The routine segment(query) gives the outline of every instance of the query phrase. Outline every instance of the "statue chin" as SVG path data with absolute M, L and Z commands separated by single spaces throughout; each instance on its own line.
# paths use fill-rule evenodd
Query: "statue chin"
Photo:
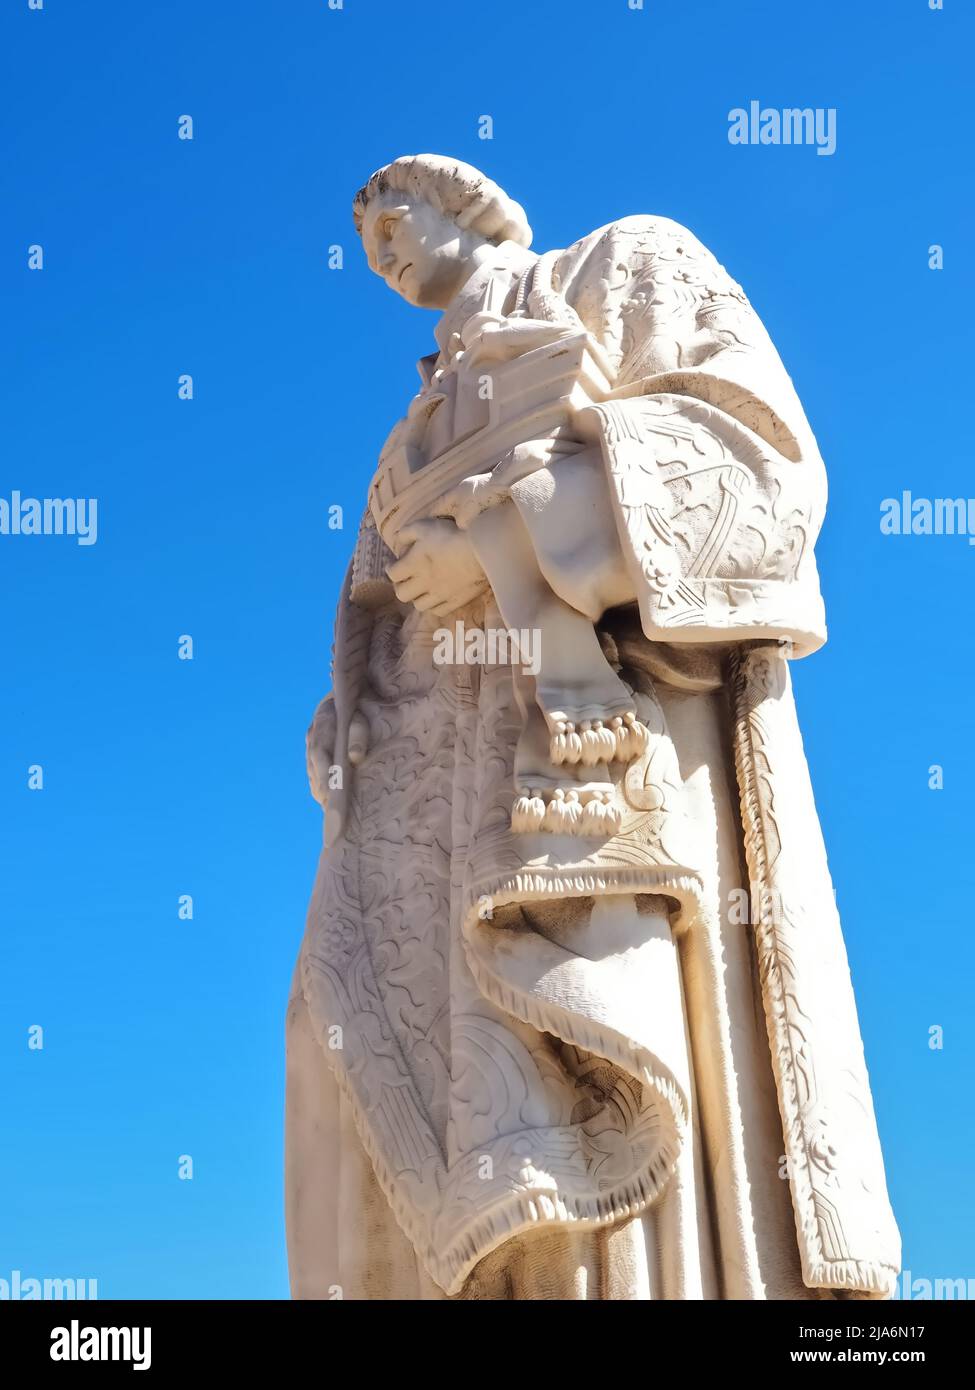
M 536 259 L 505 195 L 466 166 L 414 156 L 411 188 L 431 177 L 461 225 L 494 237 L 508 217 L 521 243 L 450 236 L 419 215 L 386 255 L 408 267 L 390 286 L 415 307 L 443 309 L 435 352 L 418 364 L 424 384 L 382 447 L 335 623 L 332 691 L 309 732 L 309 769 L 328 827 L 288 1016 L 287 1232 L 296 1298 L 589 1299 L 583 1271 L 601 1269 L 600 1298 L 805 1300 L 890 1297 L 900 1263 L 845 949 L 791 690 L 789 664 L 826 640 L 814 548 L 826 508 L 824 463 L 784 367 L 743 291 L 692 233 L 665 217 L 632 215 Z M 382 412 L 389 365 L 380 334 L 372 371 Z
M 415 307 L 433 310 L 445 310 L 453 298 L 460 278 L 456 269 L 451 276 L 439 276 L 429 275 L 418 283 L 411 268 L 398 291 L 404 299 Z
M 435 310 L 445 307 L 439 301 L 436 291 L 425 285 L 415 286 L 411 284 L 409 288 L 404 286 L 400 287 L 399 292 L 402 298 L 415 307 Z

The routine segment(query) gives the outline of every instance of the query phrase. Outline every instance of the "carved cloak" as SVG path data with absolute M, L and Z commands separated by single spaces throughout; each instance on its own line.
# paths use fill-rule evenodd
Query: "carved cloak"
M 743 292 L 692 235 L 666 219 L 627 218 L 535 263 L 524 311 L 535 318 L 577 316 L 603 352 L 614 391 L 588 413 L 587 429 L 603 450 L 620 533 L 639 596 L 639 619 L 617 610 L 601 626 L 607 651 L 633 690 L 651 747 L 627 772 L 628 817 L 612 840 L 510 832 L 513 755 L 519 724 L 510 668 L 437 667 L 430 658 L 437 620 L 380 600 L 361 582 L 378 539 L 367 524 L 339 606 L 333 693 L 310 731 L 309 765 L 327 806 L 328 833 L 296 974 L 289 1087 L 289 1235 L 299 1297 L 344 1284 L 339 1255 L 320 1251 L 305 1279 L 311 1212 L 342 1201 L 338 1173 L 328 1174 L 308 1114 L 327 1087 L 326 1058 L 379 1185 L 419 1267 L 444 1292 L 461 1296 L 489 1257 L 548 1230 L 605 1232 L 655 1217 L 660 1277 L 644 1297 L 799 1297 L 833 1289 L 871 1297 L 890 1293 L 899 1261 L 849 976 L 780 643 L 803 655 L 826 638 L 813 549 L 826 501 L 823 465 L 789 378 Z M 747 881 L 754 922 L 733 921 L 728 903 Z M 490 599 L 464 613 L 469 626 L 503 625 Z M 342 768 L 346 785 L 327 790 L 330 767 Z

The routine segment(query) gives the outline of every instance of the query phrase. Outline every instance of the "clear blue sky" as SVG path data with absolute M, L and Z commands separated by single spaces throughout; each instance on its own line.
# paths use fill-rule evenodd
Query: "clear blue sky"
M 793 375 L 830 469 L 831 504 L 819 551 L 832 632 L 827 648 L 795 669 L 800 711 L 846 932 L 905 1263 L 924 1278 L 975 1276 L 972 1206 L 973 763 L 971 618 L 975 551 L 962 537 L 881 536 L 880 501 L 907 488 L 926 498 L 975 495 L 971 440 L 972 8 L 959 0 L 932 14 L 926 0 L 651 0 L 634 13 L 624 0 L 492 0 L 438 7 L 366 0 L 214 0 L 193 5 L 124 0 L 6 0 L 0 25 L 4 157 L 0 169 L 0 276 L 4 298 L 0 494 L 98 497 L 98 541 L 0 536 L 4 677 L 0 691 L 0 1275 L 97 1277 L 102 1297 L 286 1297 L 282 1203 L 283 1014 L 320 840 L 320 816 L 305 787 L 303 731 L 327 685 L 333 609 L 378 446 L 416 385 L 414 359 L 430 349 L 434 318 L 397 300 L 367 271 L 348 216 L 352 193 L 380 163 L 425 149 L 475 162 L 527 205 L 539 249 L 564 245 L 617 215 L 652 211 L 686 222 L 744 284 Z M 728 112 L 755 99 L 767 106 L 836 107 L 838 150 L 728 144 Z M 179 635 L 193 635 L 195 660 L 177 661 Z M 193 1155 L 194 1181 L 177 1180 L 178 1155 Z M 27 247 L 44 246 L 44 270 L 27 270 Z M 345 269 L 326 268 L 332 243 L 345 245 Z M 27 1050 L 28 1027 L 44 1026 L 44 1051 Z M 346 508 L 346 530 L 327 529 L 332 504 Z M 930 244 L 945 246 L 945 270 L 928 269 Z M 177 919 L 179 895 L 193 894 L 194 920 Z M 193 374 L 194 400 L 176 398 L 181 373 Z M 44 766 L 44 790 L 27 789 L 30 764 Z M 944 790 L 928 789 L 929 765 L 944 765 Z M 176 138 L 183 114 L 194 118 L 193 142 Z M 483 114 L 494 118 L 494 140 L 477 138 Z M 943 1051 L 928 1048 L 931 1026 L 944 1027 Z

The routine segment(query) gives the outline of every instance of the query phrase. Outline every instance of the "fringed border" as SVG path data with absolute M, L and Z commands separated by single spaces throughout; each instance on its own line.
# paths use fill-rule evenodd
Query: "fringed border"
M 468 942 L 468 934 L 481 928 L 475 900 L 464 915 L 465 952 L 477 985 L 491 1002 L 517 1019 L 613 1063 L 651 1089 L 659 1099 L 661 1130 L 657 1150 L 644 1169 L 605 1193 L 573 1198 L 557 1190 L 538 1189 L 506 1194 L 490 1209 L 436 1247 L 433 1241 L 434 1220 L 404 1197 L 399 1176 L 392 1171 L 338 1054 L 330 1053 L 316 1024 L 316 1011 L 309 996 L 317 990 L 313 970 L 323 983 L 334 972 L 310 951 L 303 952 L 302 986 L 315 1032 L 351 1109 L 355 1127 L 394 1215 L 430 1276 L 449 1294 L 456 1294 L 477 1263 L 509 1238 L 541 1224 L 569 1223 L 587 1227 L 605 1226 L 641 1213 L 659 1196 L 677 1164 L 688 1122 L 688 1102 L 677 1082 L 653 1055 L 594 1020 L 562 1013 L 535 996 L 514 990 L 485 969 Z M 650 866 L 632 866 L 565 873 L 524 871 L 496 878 L 486 893 L 497 907 L 561 895 L 585 895 L 616 891 L 655 892 L 673 895 L 695 915 L 702 889 L 697 877 Z
M 895 1267 L 873 1261 L 862 1261 L 847 1259 L 839 1261 L 827 1261 L 809 1264 L 807 1284 L 811 1287 L 838 1290 L 880 1299 L 890 1299 L 896 1290 L 898 1271 Z
M 756 926 L 763 1001 L 785 1145 L 790 1158 L 790 1181 L 801 1265 L 806 1287 L 843 1290 L 890 1297 L 898 1271 L 882 1261 L 830 1260 L 824 1250 L 815 1207 L 815 1194 L 795 1082 L 796 1066 L 787 1016 L 786 992 L 779 964 L 779 948 L 774 921 L 766 921 L 764 907 Z M 786 668 L 778 672 L 781 694 L 788 694 L 788 672 L 780 644 L 763 643 L 732 654 L 730 686 L 733 706 L 734 752 L 750 881 L 759 888 L 762 904 L 771 899 L 772 879 L 764 828 L 764 805 L 756 766 L 754 720 L 756 709 L 750 698 L 750 660 L 757 652 Z
M 476 904 L 487 898 L 496 908 L 558 896 L 588 896 L 631 892 L 635 894 L 659 894 L 675 897 L 683 907 L 694 907 L 680 921 L 678 929 L 683 932 L 693 925 L 703 893 L 700 878 L 688 870 L 673 871 L 658 865 L 645 865 L 539 870 L 522 869 L 475 884 L 472 891 L 474 906 L 467 906 L 465 926 L 473 925 L 477 917 Z
M 685 1115 L 684 1100 L 675 1082 L 661 1081 L 668 1093 L 658 1092 L 671 1109 L 670 1116 L 662 1109 L 661 1118 L 666 1128 L 657 1153 L 644 1171 L 604 1194 L 585 1198 L 567 1196 L 557 1190 L 539 1188 L 504 1195 L 491 1210 L 470 1221 L 438 1250 L 432 1239 L 434 1222 L 426 1218 L 419 1208 L 404 1199 L 399 1175 L 393 1173 L 377 1143 L 375 1134 L 343 1067 L 333 1066 L 334 1075 L 351 1108 L 354 1125 L 392 1212 L 431 1278 L 449 1295 L 457 1294 L 476 1264 L 509 1238 L 540 1225 L 568 1223 L 589 1227 L 604 1226 L 640 1214 L 659 1195 L 672 1173 L 681 1149 L 682 1134 L 675 1117 Z M 329 1054 L 316 1025 L 316 1017 L 303 979 L 303 990 L 312 1024 L 327 1059 Z M 590 1031 L 594 1043 L 598 1041 L 598 1027 Z M 310 967 L 306 957 L 302 974 Z M 589 1049 L 607 1056 L 595 1046 Z

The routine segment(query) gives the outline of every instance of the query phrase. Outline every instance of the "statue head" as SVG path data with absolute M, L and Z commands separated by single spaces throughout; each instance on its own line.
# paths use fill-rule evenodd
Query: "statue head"
M 498 185 L 466 163 L 435 155 L 402 156 L 376 172 L 354 197 L 353 217 L 371 268 L 410 303 L 422 307 L 444 309 L 491 247 L 509 240 L 523 247 L 530 246 L 531 232 L 524 211 Z

